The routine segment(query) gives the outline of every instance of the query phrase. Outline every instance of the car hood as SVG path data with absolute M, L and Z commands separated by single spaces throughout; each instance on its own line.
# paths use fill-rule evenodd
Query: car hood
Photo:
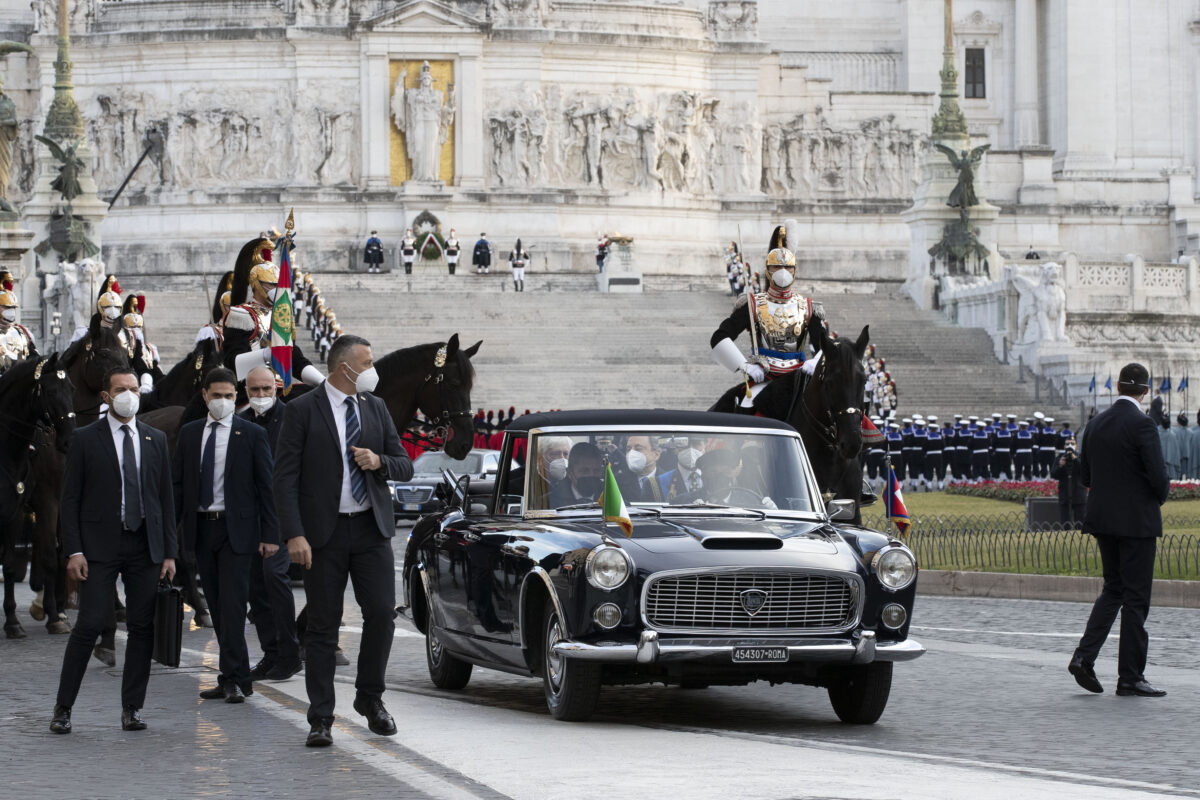
M 740 551 L 759 551 L 786 550 L 791 552 L 831 555 L 838 552 L 841 539 L 822 523 L 809 521 L 728 517 L 700 517 L 664 518 L 649 520 L 638 517 L 634 519 L 635 534 L 631 544 L 647 552 L 663 554 L 696 552 L 698 545 L 705 550 Z

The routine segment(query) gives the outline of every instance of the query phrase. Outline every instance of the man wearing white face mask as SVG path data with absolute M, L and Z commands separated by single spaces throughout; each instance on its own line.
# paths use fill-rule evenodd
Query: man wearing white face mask
M 273 498 L 271 450 L 265 429 L 233 415 L 236 393 L 236 378 L 230 370 L 218 367 L 205 375 L 201 395 L 208 409 L 207 417 L 187 423 L 180 430 L 173 463 L 175 505 L 182 528 L 184 552 L 194 552 L 201 581 L 208 601 L 220 650 L 218 686 L 200 691 L 203 699 L 223 699 L 228 703 L 242 703 L 253 688 L 244 625 L 253 557 L 256 552 L 268 559 L 278 551 L 280 539 Z
M 334 705 L 334 662 L 346 585 L 350 574 L 363 620 L 354 709 L 367 718 L 369 730 L 381 735 L 395 735 L 397 728 L 382 702 L 386 669 L 394 634 L 395 582 L 392 542 L 395 526 L 388 480 L 407 481 L 414 472 L 384 401 L 370 393 L 378 382 L 370 343 L 358 336 L 343 335 L 332 345 L 328 357 L 329 378 L 322 386 L 287 403 L 276 455 L 275 498 L 282 533 L 293 561 L 305 567 L 304 579 L 308 614 L 306 634 L 306 686 L 310 702 L 308 747 L 331 746 Z
M 117 330 L 117 334 L 123 348 L 128 347 L 128 342 L 125 332 L 119 322 L 122 316 L 122 309 L 121 288 L 115 275 L 109 274 L 102 283 L 97 296 L 96 311 L 93 315 L 90 325 L 78 327 L 74 332 L 71 341 L 73 343 L 84 337 L 88 332 L 92 324 L 100 328 Z
M 626 463 L 631 475 L 632 485 L 627 495 L 632 502 L 664 502 L 670 476 L 657 473 L 658 461 L 662 451 L 649 436 L 629 436 L 626 446 Z

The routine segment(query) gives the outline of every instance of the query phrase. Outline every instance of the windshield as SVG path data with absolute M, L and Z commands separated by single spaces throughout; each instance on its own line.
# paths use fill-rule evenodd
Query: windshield
M 457 460 L 440 451 L 424 453 L 414 461 L 413 468 L 415 474 L 428 475 L 440 475 L 443 469 L 450 469 L 455 475 L 476 474 L 482 471 L 480 454 L 471 452 L 463 460 Z
M 550 510 L 596 503 L 603 490 L 604 463 L 610 464 L 626 506 L 668 511 L 673 508 L 704 506 L 725 506 L 762 511 L 814 511 L 814 503 L 807 488 L 800 442 L 795 436 L 758 433 L 684 431 L 573 432 L 569 435 L 543 434 L 533 436 L 530 483 L 527 510 Z

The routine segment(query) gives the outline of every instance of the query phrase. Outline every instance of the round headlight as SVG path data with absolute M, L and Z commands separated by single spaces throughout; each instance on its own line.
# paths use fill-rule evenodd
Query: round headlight
M 604 603 L 595 609 L 593 616 L 595 623 L 600 627 L 607 630 L 615 627 L 620 623 L 622 616 L 620 608 L 615 603 Z
M 907 618 L 907 614 L 904 608 L 898 604 L 892 603 L 884 607 L 881 614 L 881 620 L 887 629 L 897 630 L 903 626 Z
M 627 579 L 631 571 L 631 565 L 629 557 L 621 548 L 605 544 L 596 547 L 589 553 L 586 563 L 586 573 L 588 581 L 597 588 L 605 590 L 612 590 L 621 586 Z
M 876 556 L 874 565 L 877 576 L 883 586 L 888 589 L 898 591 L 910 585 L 915 579 L 917 571 L 915 559 L 908 550 L 898 547 L 894 547 L 882 551 Z

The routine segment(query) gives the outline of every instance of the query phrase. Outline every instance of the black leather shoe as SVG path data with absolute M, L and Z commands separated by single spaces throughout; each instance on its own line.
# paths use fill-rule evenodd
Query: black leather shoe
M 1116 691 L 1117 696 L 1163 697 L 1168 693 L 1164 690 L 1158 689 L 1143 679 L 1131 685 L 1126 685 L 1118 684 Z
M 116 666 L 115 650 L 98 645 L 93 648 L 93 656 L 107 666 L 112 667 Z
M 306 746 L 311 747 L 326 747 L 332 745 L 333 741 L 331 729 L 332 723 L 332 718 L 315 721 L 311 724 L 311 728 L 306 740 Z
M 351 663 L 348 658 L 339 646 L 335 651 L 335 666 L 347 666 Z
M 250 671 L 250 678 L 255 681 L 260 681 L 266 678 L 274 667 L 274 663 L 265 658 L 258 662 Z
M 397 729 L 393 717 L 387 712 L 381 700 L 358 696 L 353 703 L 354 710 L 367 718 L 369 729 L 374 733 L 385 736 L 396 735 Z
M 245 700 L 245 695 L 239 685 L 230 683 L 224 686 L 224 699 L 226 703 L 235 704 L 243 703 Z
M 127 708 L 122 711 L 121 724 L 123 730 L 128 731 L 139 731 L 144 730 L 148 727 L 141 717 L 140 709 L 132 708 Z
M 303 667 L 303 663 L 298 661 L 291 665 L 283 664 L 276 664 L 265 676 L 267 680 L 274 681 L 280 681 L 287 680 L 299 673 Z
M 203 699 L 224 699 L 226 696 L 225 687 L 219 683 L 217 686 L 210 688 L 201 690 L 199 693 L 199 697 Z
M 71 714 L 71 709 L 57 704 L 54 709 L 52 721 L 49 726 L 51 731 L 56 734 L 68 734 L 72 731 Z
M 1104 689 L 1094 672 L 1094 668 L 1090 665 L 1084 664 L 1083 660 L 1079 657 L 1075 657 L 1070 662 L 1068 668 L 1069 672 L 1073 675 L 1077 683 L 1083 688 L 1094 693 L 1103 693 Z

